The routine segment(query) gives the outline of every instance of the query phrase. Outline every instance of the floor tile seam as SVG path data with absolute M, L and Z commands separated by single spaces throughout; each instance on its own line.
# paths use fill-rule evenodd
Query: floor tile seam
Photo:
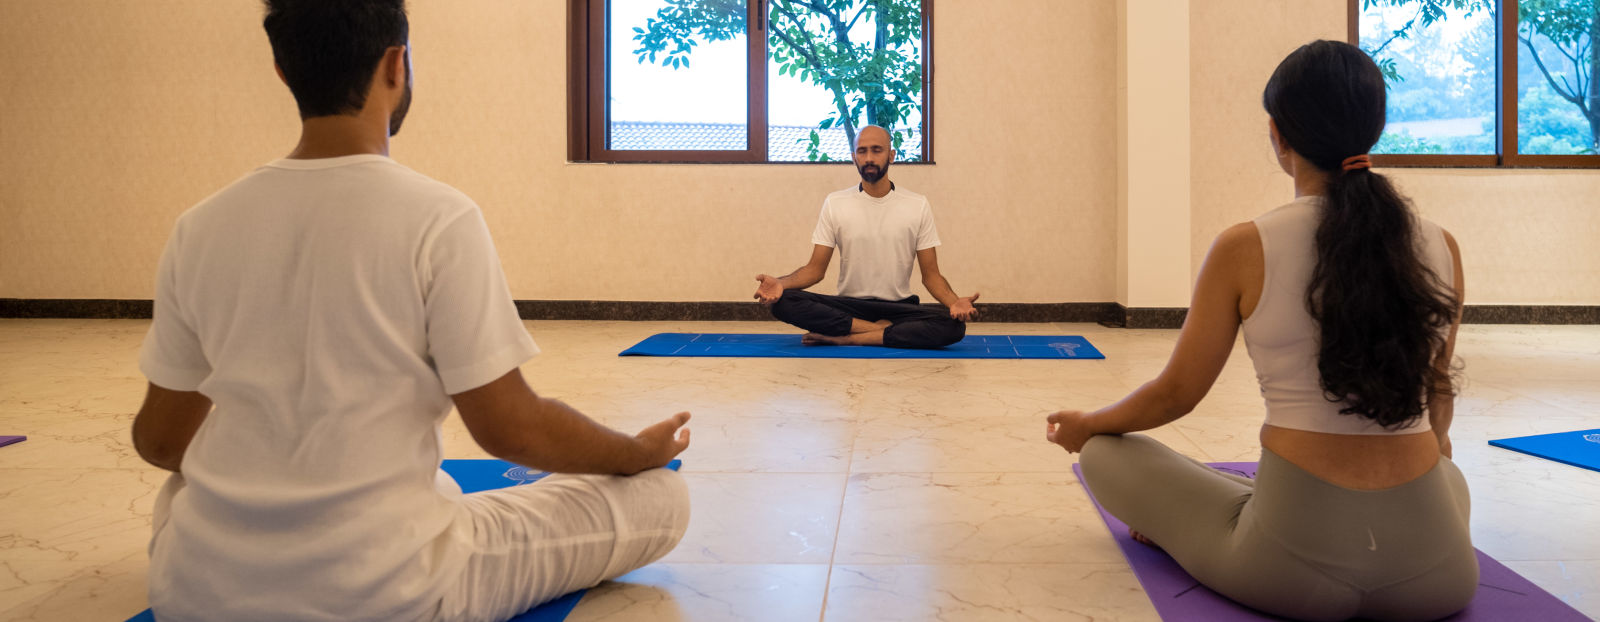
M 814 475 L 849 475 L 847 471 L 733 471 L 713 470 L 709 471 L 695 469 L 692 464 L 692 458 L 685 458 L 685 467 L 679 471 L 684 475 Z
M 96 374 L 94 370 L 86 366 L 74 368 L 72 372 L 29 374 L 26 378 L 35 379 L 62 380 L 93 380 L 99 382 L 116 382 L 143 383 L 148 380 L 137 367 L 130 365 L 124 370 L 129 373 L 118 375 Z M 31 352 L 21 357 L 24 361 L 34 355 L 67 356 L 77 356 L 83 361 L 101 362 L 108 358 L 125 356 L 118 354 L 99 354 L 89 355 L 79 352 Z M 18 361 L 10 359 L 0 359 L 0 363 L 13 364 Z
M 917 563 L 873 562 L 852 562 L 831 564 L 835 566 L 853 567 L 864 566 L 923 567 L 984 566 L 1097 566 L 1130 567 L 1126 561 L 1097 561 L 1063 562 L 1013 561 L 973 561 L 967 562 Z
M 1066 468 L 1058 470 L 1039 471 L 1029 470 L 970 470 L 948 471 L 852 471 L 850 475 L 983 475 L 1004 475 L 1008 474 L 1031 475 L 1049 475 L 1072 474 L 1071 463 Z
M 728 561 L 682 560 L 662 561 L 653 562 L 650 566 L 660 565 L 729 566 L 807 566 L 824 567 L 830 565 L 822 562 L 792 561 L 769 561 L 763 562 L 741 561 L 732 562 Z
M 833 534 L 833 541 L 828 560 L 828 566 L 822 587 L 822 600 L 818 615 L 819 622 L 826 619 L 828 603 L 828 596 L 831 591 L 834 567 L 840 541 L 845 513 L 845 505 L 849 499 L 850 481 L 854 475 L 853 468 L 856 445 L 859 438 L 859 430 L 852 426 L 851 432 L 850 447 L 848 451 L 843 485 L 841 489 L 838 510 L 835 519 Z
M 159 474 L 165 474 L 169 472 L 151 467 L 95 467 L 65 466 L 48 467 L 26 466 L 10 466 L 3 464 L 3 454 L 0 454 L 0 472 L 13 471 L 45 471 L 74 473 L 79 472 L 100 472 L 104 471 L 121 472 L 147 472 Z
M 44 411 L 32 411 L 18 412 L 14 410 L 0 409 L 0 414 L 8 417 L 54 417 L 71 416 L 94 417 L 109 417 L 128 416 L 137 414 L 137 407 L 131 409 L 113 412 L 73 410 L 69 411 L 58 410 Z M 11 421 L 7 421 L 4 425 L 11 425 Z
M 1536 402 L 1549 408 L 1561 412 L 1558 416 L 1565 417 L 1586 418 L 1593 415 L 1580 412 L 1573 407 L 1556 404 L 1538 397 L 1524 395 L 1525 398 Z M 1515 417 L 1515 415 L 1506 415 L 1509 417 Z

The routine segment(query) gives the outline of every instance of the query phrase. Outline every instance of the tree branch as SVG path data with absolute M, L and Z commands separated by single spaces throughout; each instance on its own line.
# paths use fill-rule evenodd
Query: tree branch
M 853 29 L 856 24 L 862 16 L 866 14 L 868 5 L 864 3 L 861 8 L 850 21 L 846 28 L 847 30 Z
M 792 38 L 781 28 L 768 28 L 793 49 L 799 53 L 819 76 L 831 76 L 826 70 L 827 66 L 807 47 L 801 45 Z M 805 26 L 803 20 L 793 12 L 786 0 L 777 0 L 774 5 L 793 22 L 795 27 L 803 31 Z
M 1547 81 L 1560 97 L 1581 107 L 1580 98 L 1575 95 L 1570 93 L 1562 88 L 1563 84 L 1558 84 L 1542 60 L 1530 37 L 1524 37 L 1519 33 L 1516 37 L 1525 44 L 1537 66 Z
M 1421 16 L 1426 7 L 1427 1 L 1419 3 L 1418 12 L 1398 30 L 1394 31 L 1392 35 L 1380 45 L 1369 52 L 1369 55 L 1375 57 L 1379 54 L 1397 39 L 1404 38 L 1407 33 Z
M 826 65 L 809 49 L 800 45 L 789 36 L 782 27 L 768 29 L 799 53 L 820 77 L 832 77 Z M 823 86 L 833 92 L 835 102 L 849 142 L 853 144 L 856 133 L 853 118 L 850 114 L 848 103 L 844 97 L 842 85 L 830 87 L 825 79 Z M 799 29 L 804 30 L 804 22 L 794 11 L 787 0 L 778 0 L 773 4 Z M 801 2 L 802 5 L 815 7 L 811 3 Z
M 873 5 L 880 6 L 877 12 L 876 29 L 875 29 L 872 59 L 876 61 L 883 55 L 887 45 L 888 29 L 888 24 L 881 9 L 881 0 L 876 0 Z M 879 107 L 883 99 L 881 90 L 877 93 L 865 93 L 867 101 L 866 109 L 869 124 L 883 127 L 891 124 L 883 123 L 879 113 Z M 880 74 L 878 78 L 881 82 L 887 77 Z
M 818 0 L 793 0 L 799 4 L 807 7 L 820 14 L 829 21 L 835 35 L 835 39 L 842 49 L 847 49 L 851 46 L 848 37 L 848 28 L 840 14 L 834 11 Z

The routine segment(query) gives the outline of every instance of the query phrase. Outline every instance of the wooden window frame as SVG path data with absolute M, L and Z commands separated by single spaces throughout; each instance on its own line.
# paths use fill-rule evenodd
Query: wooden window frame
M 1518 119 L 1517 74 L 1518 38 L 1514 35 L 1519 25 L 1519 8 L 1516 0 L 1495 0 L 1497 20 L 1495 38 L 1498 45 L 1496 52 L 1496 136 L 1497 154 L 1463 155 L 1439 154 L 1372 154 L 1374 166 L 1393 167 L 1449 168 L 1600 168 L 1600 154 L 1584 155 L 1548 155 L 1522 154 L 1518 152 Z M 1353 45 L 1359 43 L 1361 0 L 1348 0 L 1348 41 Z
M 607 102 L 607 0 L 568 0 L 568 145 L 567 160 L 574 162 L 624 163 L 669 163 L 834 164 L 838 162 L 768 161 L 768 97 L 767 0 L 747 0 L 747 36 L 749 40 L 747 60 L 747 150 L 616 150 L 608 148 Z M 922 149 L 919 161 L 899 164 L 933 164 L 933 0 L 922 0 Z

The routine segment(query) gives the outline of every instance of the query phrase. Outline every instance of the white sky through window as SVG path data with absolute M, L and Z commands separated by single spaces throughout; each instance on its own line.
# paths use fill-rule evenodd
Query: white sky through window
M 661 0 L 611 0 L 609 37 L 611 81 L 614 93 L 610 103 L 612 121 L 696 122 L 701 123 L 744 123 L 746 103 L 745 69 L 746 43 L 742 37 L 731 41 L 709 42 L 701 40 L 690 55 L 691 67 L 675 69 L 657 64 L 637 62 L 633 28 L 643 26 L 665 3 Z M 835 110 L 832 97 L 826 89 L 792 76 L 778 74 L 777 67 L 769 62 L 768 121 L 770 125 L 814 126 Z M 852 31 L 852 38 L 859 40 L 873 36 L 870 23 L 863 19 Z M 921 122 L 914 116 L 912 122 Z

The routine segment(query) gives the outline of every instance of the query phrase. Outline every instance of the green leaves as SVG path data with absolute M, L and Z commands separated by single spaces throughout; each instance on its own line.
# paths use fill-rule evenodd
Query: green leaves
M 1600 142 L 1600 91 L 1595 86 L 1596 74 L 1600 74 L 1600 56 L 1595 47 L 1600 36 L 1600 0 L 1517 0 L 1517 28 L 1500 36 L 1516 36 L 1525 54 L 1519 62 L 1519 74 L 1499 77 L 1517 82 L 1519 119 L 1503 121 L 1519 123 L 1519 153 L 1594 153 Z M 1492 58 L 1467 58 L 1469 69 L 1453 71 L 1448 85 L 1440 86 L 1437 75 L 1418 76 L 1420 83 L 1396 90 L 1406 80 L 1388 47 L 1395 41 L 1417 39 L 1413 47 L 1422 48 L 1431 32 L 1455 14 L 1465 17 L 1482 11 L 1497 20 L 1495 0 L 1361 0 L 1362 12 L 1378 9 L 1398 10 L 1409 19 L 1376 41 L 1362 41 L 1362 49 L 1375 59 L 1390 91 L 1390 121 L 1415 115 L 1424 118 L 1463 116 L 1459 111 L 1433 110 L 1441 103 L 1428 90 L 1469 90 L 1467 73 L 1494 73 Z M 1385 134 L 1377 147 L 1387 152 L 1432 153 L 1439 149 L 1452 154 L 1464 149 L 1492 150 L 1493 146 L 1454 144 L 1466 140 L 1487 140 L 1480 137 L 1414 138 L 1407 134 L 1397 135 Z
M 639 63 L 647 61 L 676 69 L 690 67 L 689 57 L 701 38 L 708 41 L 725 41 L 746 34 L 746 9 L 745 0 L 666 0 L 666 5 L 658 11 L 656 17 L 648 19 L 643 27 L 633 27 L 633 40 L 639 43 L 634 52 Z
M 767 48 L 778 75 L 794 77 L 831 91 L 837 110 L 817 125 L 821 130 L 842 129 L 852 142 L 858 127 L 869 123 L 892 128 L 918 116 L 922 108 L 922 0 L 768 0 Z M 633 30 L 638 62 L 658 63 L 675 69 L 686 68 L 697 42 L 726 40 L 747 34 L 746 0 L 667 0 L 656 16 Z M 828 161 L 819 138 L 808 142 L 808 157 L 814 161 Z M 897 142 L 911 135 L 910 130 L 892 130 Z
M 1545 36 L 1558 46 L 1576 47 L 1580 40 L 1586 40 L 1595 24 L 1597 6 L 1594 0 L 1519 0 L 1519 33 L 1524 33 L 1528 36 L 1539 35 Z

